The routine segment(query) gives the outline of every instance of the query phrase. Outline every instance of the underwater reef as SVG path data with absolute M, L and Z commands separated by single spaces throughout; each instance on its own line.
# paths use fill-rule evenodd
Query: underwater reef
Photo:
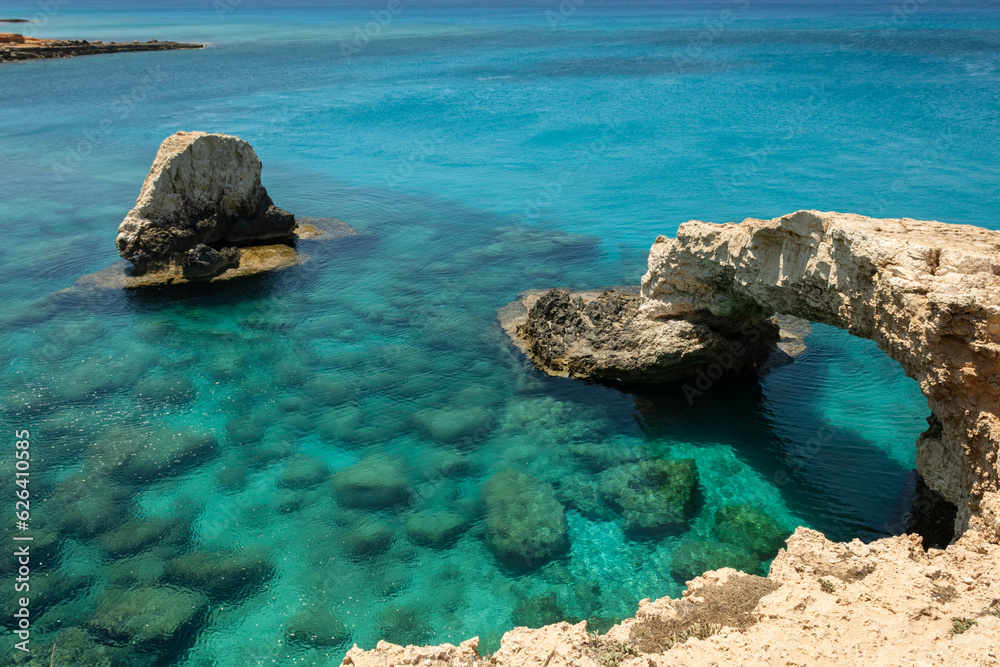
M 873 341 L 919 383 L 933 413 L 917 443 L 917 468 L 927 499 L 916 508 L 915 524 L 934 528 L 926 535 L 915 533 L 840 544 L 801 526 L 791 536 L 757 507 L 740 504 L 715 509 L 711 540 L 683 537 L 668 563 L 673 575 L 688 582 L 682 599 L 642 600 L 637 614 L 600 635 L 589 632 L 587 623 L 556 622 L 539 628 L 519 627 L 507 633 L 489 662 L 496 665 L 561 665 L 845 664 L 997 664 L 995 638 L 1000 632 L 1000 267 L 1000 233 L 970 226 L 906 219 L 874 219 L 858 215 L 802 211 L 778 218 L 723 225 L 694 221 L 681 225 L 676 238 L 659 237 L 653 245 L 633 318 L 646 318 L 648 327 L 703 317 L 753 320 L 781 313 L 843 328 Z M 504 328 L 515 338 L 525 330 L 582 333 L 587 351 L 619 343 L 621 329 L 599 326 L 609 294 L 566 308 L 568 292 L 545 292 L 533 324 Z M 363 667 L 389 661 L 432 664 L 479 659 L 477 639 L 456 646 L 406 647 L 383 643 L 371 651 L 352 648 L 342 664 Z M 603 493 L 585 493 L 580 480 L 568 478 L 582 511 L 600 515 Z M 524 619 L 553 618 L 556 601 L 542 598 Z M 760 562 L 773 558 L 766 579 L 754 574 Z M 952 523 L 947 539 L 940 536 L 942 516 Z M 632 507 L 648 506 L 640 492 Z M 500 317 L 511 322 L 509 307 Z M 580 327 L 581 314 L 592 322 Z M 631 506 L 619 500 L 619 511 Z
M 501 330 L 478 326 L 494 312 L 479 292 L 455 291 L 432 305 L 392 286 L 335 313 L 324 312 L 344 294 L 234 305 L 234 324 L 210 317 L 218 302 L 172 313 L 156 297 L 136 299 L 153 313 L 128 331 L 129 355 L 78 358 L 5 394 L 4 418 L 37 423 L 39 453 L 66 461 L 56 472 L 38 476 L 32 503 L 32 603 L 39 633 L 34 657 L 54 651 L 54 665 L 166 665 L 195 650 L 202 638 L 233 632 L 237 608 L 281 660 L 346 655 L 347 665 L 468 660 L 480 649 L 500 664 L 605 665 L 594 656 L 621 651 L 638 665 L 792 659 L 807 663 L 832 654 L 842 664 L 880 656 L 933 654 L 937 665 L 974 662 L 999 628 L 992 601 L 999 598 L 997 533 L 990 533 L 991 476 L 976 475 L 964 510 L 943 480 L 961 481 L 970 462 L 954 457 L 952 473 L 921 467 L 942 514 L 951 507 L 948 535 L 932 545 L 911 534 L 843 545 L 802 527 L 789 537 L 795 518 L 768 495 L 743 496 L 747 466 L 726 448 L 675 442 L 658 450 L 616 428 L 606 406 L 551 393 L 552 386 L 611 389 L 546 377 L 509 346 Z M 908 331 L 947 365 L 931 379 L 965 382 L 964 392 L 991 391 L 988 361 L 996 345 L 997 243 L 994 232 L 914 221 L 853 221 L 853 216 L 812 213 L 725 227 L 732 252 L 748 241 L 762 261 L 777 244 L 793 256 L 774 259 L 766 277 L 793 285 L 795 277 L 771 270 L 819 261 L 819 274 L 891 299 L 884 309 L 914 308 Z M 531 265 L 593 250 L 593 239 L 514 228 L 486 235 L 467 264 L 441 279 L 458 283 L 473 266 L 504 280 L 492 303 L 508 300 Z M 670 308 L 668 291 L 658 291 L 680 250 L 659 241 L 635 313 Z M 55 325 L 47 337 L 114 350 L 111 325 L 94 320 L 93 326 Z M 717 275 L 699 297 L 731 318 L 746 297 L 742 281 L 716 306 L 712 294 L 726 284 Z M 400 234 L 393 257 L 400 276 L 422 271 L 428 259 L 407 255 L 410 234 Z M 946 434 L 943 418 L 917 445 L 925 464 Z M 631 401 L 622 410 L 631 427 L 655 409 Z M 472 353 L 456 361 L 448 342 L 458 337 L 477 343 Z M 428 335 L 418 344 L 388 336 L 405 324 Z M 299 307 L 312 316 L 292 338 L 283 336 Z M 749 307 L 757 318 L 787 309 L 762 299 Z M 0 561 L 1 584 L 12 588 L 17 574 L 12 561 Z M 710 260 L 676 260 L 708 276 L 721 251 Z M 386 334 L 375 346 L 358 343 L 365 327 Z M 509 371 L 519 382 L 498 398 L 498 378 Z M 640 603 L 639 597 L 681 592 L 688 581 L 687 596 Z M 259 647 L 232 647 L 235 660 L 261 655 Z M 467 383 L 441 386 L 441 373 L 466 374 Z M 925 224 L 936 234 L 890 234 L 898 225 L 919 231 Z M 975 620 L 962 633 L 951 634 L 954 618 Z M 966 455 L 997 459 L 973 441 Z M 512 626 L 504 637 L 469 629 Z M 995 410 L 995 393 L 969 405 Z M 113 402 L 122 408 L 104 418 L 96 406 Z M 336 285 L 363 273 L 349 264 Z M 455 300 L 474 311 L 466 319 L 455 315 Z M 937 255 L 913 244 L 941 242 Z M 940 321 L 946 337 L 935 338 L 930 327 Z M 55 355 L 53 346 L 35 345 L 39 355 Z M 212 354 L 191 350 L 193 336 Z M 16 609 L 4 608 L 7 628 Z M 868 248 L 872 257 L 850 259 Z M 425 646 L 451 640 L 459 646 Z

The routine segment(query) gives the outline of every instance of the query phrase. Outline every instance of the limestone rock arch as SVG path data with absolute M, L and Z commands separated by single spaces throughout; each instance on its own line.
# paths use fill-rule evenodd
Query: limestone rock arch
M 917 441 L 917 469 L 927 484 L 957 506 L 956 537 L 970 528 L 981 531 L 987 540 L 1000 543 L 1000 471 L 997 458 L 1000 447 L 1000 233 L 973 226 L 907 219 L 876 219 L 858 215 L 803 210 L 772 220 L 748 219 L 741 223 L 713 224 L 695 220 L 681 225 L 675 239 L 659 237 L 651 248 L 648 271 L 642 282 L 642 315 L 659 321 L 704 312 L 726 317 L 758 317 L 762 314 L 782 313 L 836 326 L 860 337 L 872 339 L 919 384 L 931 408 L 930 428 Z

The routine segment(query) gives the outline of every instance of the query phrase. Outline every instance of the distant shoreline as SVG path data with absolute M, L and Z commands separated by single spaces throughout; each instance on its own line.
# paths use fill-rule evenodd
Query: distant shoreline
M 178 50 L 205 48 L 203 43 L 164 42 L 153 40 L 146 42 L 134 42 L 126 43 L 76 40 L 34 39 L 16 35 L 20 42 L 0 42 L 0 63 L 55 58 L 65 58 L 89 55 L 128 52 Z

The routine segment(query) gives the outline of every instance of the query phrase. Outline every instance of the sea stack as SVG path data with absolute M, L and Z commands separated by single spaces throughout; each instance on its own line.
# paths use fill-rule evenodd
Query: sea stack
M 186 280 L 208 280 L 239 264 L 240 247 L 294 242 L 297 224 L 293 214 L 275 206 L 261 182 L 262 165 L 251 144 L 235 136 L 197 132 L 178 132 L 164 141 L 143 184 L 135 206 L 120 225 L 116 243 L 120 255 L 134 266 L 134 276 L 154 272 L 180 273 Z

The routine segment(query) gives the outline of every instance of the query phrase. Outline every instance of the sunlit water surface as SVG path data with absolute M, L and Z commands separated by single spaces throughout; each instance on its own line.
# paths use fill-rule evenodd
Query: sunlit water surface
M 731 505 L 754 505 L 785 531 L 806 524 L 840 540 L 898 532 L 913 490 L 914 444 L 929 411 L 917 387 L 871 343 L 816 325 L 805 354 L 751 386 L 713 388 L 690 405 L 676 387 L 635 395 L 604 387 L 544 377 L 512 350 L 496 323 L 496 310 L 527 288 L 637 284 L 651 240 L 690 218 L 726 221 L 813 208 L 997 226 L 1000 33 L 994 5 L 920 5 L 900 19 L 889 5 L 719 4 L 642 6 L 581 4 L 563 17 L 556 2 L 505 8 L 431 6 L 414 0 L 374 25 L 382 5 L 318 8 L 208 2 L 135 12 L 113 4 L 66 3 L 37 29 L 44 35 L 111 40 L 158 39 L 211 41 L 207 50 L 89 57 L 0 67 L 0 249 L 3 433 L 31 430 L 32 527 L 39 532 L 32 641 L 45 649 L 66 628 L 88 629 L 91 653 L 134 665 L 337 664 L 351 644 L 455 642 L 478 635 L 490 651 L 509 627 L 560 617 L 606 623 L 634 613 L 639 598 L 680 594 L 677 549 L 693 540 L 716 542 L 715 510 Z M 164 136 L 193 129 L 237 134 L 251 142 L 264 162 L 264 183 L 277 204 L 301 216 L 340 217 L 362 233 L 353 239 L 301 243 L 311 262 L 279 273 L 228 284 L 130 293 L 70 290 L 76 278 L 115 262 L 114 236 Z M 583 511 L 606 472 L 615 466 L 659 459 L 695 461 L 700 485 L 684 530 L 637 536 L 607 507 Z M 567 507 L 564 550 L 517 568 L 501 562 L 490 548 L 485 482 L 510 468 L 538 479 L 518 504 Z M 361 460 L 381 489 L 358 499 L 337 486 L 345 469 Z M 143 618 L 151 605 L 160 626 L 109 633 L 109 608 Z M 13 505 L 13 448 L 0 487 Z M 39 6 L 14 3 L 4 14 L 34 16 Z M 0 564 L 8 591 L 14 564 Z

